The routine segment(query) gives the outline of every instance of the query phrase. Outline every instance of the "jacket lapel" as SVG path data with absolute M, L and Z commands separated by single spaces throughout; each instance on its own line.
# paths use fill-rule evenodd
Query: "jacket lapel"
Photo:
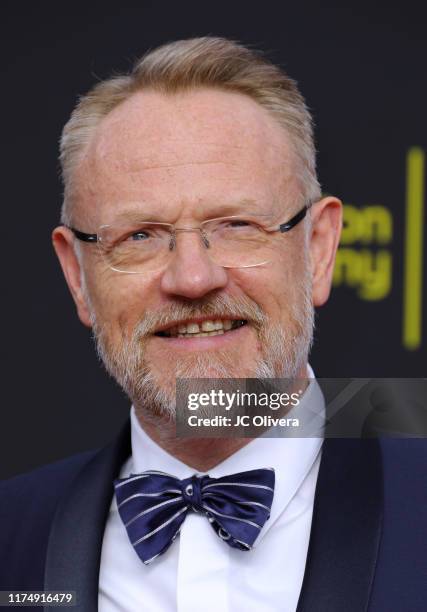
M 327 439 L 324 443 L 316 491 L 309 548 L 304 578 L 297 612 L 361 612 L 367 610 L 376 564 L 381 531 L 383 501 L 382 496 L 382 463 L 378 440 L 345 440 Z M 100 559 L 104 530 L 113 493 L 113 482 L 130 453 L 130 441 L 129 422 L 127 422 L 117 439 L 94 456 L 77 476 L 69 493 L 61 502 L 56 513 L 49 538 L 45 574 L 45 590 L 76 591 L 77 605 L 73 608 L 77 612 L 96 612 L 98 607 L 98 587 Z
M 375 571 L 381 532 L 383 501 L 382 465 L 379 440 L 325 439 L 316 490 L 308 557 L 297 612 L 362 612 L 367 610 Z
M 113 493 L 113 481 L 117 476 L 122 465 L 130 454 L 130 440 L 129 421 L 112 443 L 96 454 L 77 476 L 68 495 L 63 498 L 55 515 L 49 539 L 45 572 L 45 590 L 76 591 L 77 604 L 73 609 L 77 612 L 96 612 L 98 608 L 98 580 L 103 534 Z

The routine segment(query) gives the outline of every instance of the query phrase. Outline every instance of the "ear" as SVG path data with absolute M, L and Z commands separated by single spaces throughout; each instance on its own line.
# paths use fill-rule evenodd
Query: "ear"
M 81 268 L 74 249 L 74 236 L 70 230 L 62 225 L 53 230 L 52 236 L 52 240 L 54 248 L 58 257 L 67 283 L 77 308 L 78 315 L 82 323 L 88 327 L 92 326 L 90 319 L 90 312 L 82 290 L 81 281 Z
M 321 306 L 326 302 L 329 296 L 331 287 L 336 252 L 339 242 L 342 225 L 342 205 L 341 201 L 334 197 L 325 197 L 314 204 L 311 210 L 312 227 L 309 247 L 311 260 L 313 279 L 313 302 L 314 306 Z

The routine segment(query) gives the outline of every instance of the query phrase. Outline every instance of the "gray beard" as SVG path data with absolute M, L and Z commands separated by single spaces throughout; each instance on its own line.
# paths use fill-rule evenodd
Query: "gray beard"
M 92 309 L 92 329 L 98 355 L 107 371 L 117 382 L 133 402 L 136 412 L 151 420 L 175 421 L 176 415 L 176 379 L 186 379 L 208 378 L 213 379 L 236 378 L 295 378 L 306 363 L 312 343 L 314 324 L 314 311 L 312 303 L 311 280 L 308 276 L 302 281 L 294 304 L 289 305 L 290 329 L 284 329 L 281 325 L 271 323 L 256 303 L 246 297 L 238 299 L 220 295 L 207 300 L 201 300 L 174 305 L 166 313 L 147 312 L 127 339 L 123 333 L 121 344 L 114 347 L 109 339 L 108 326 L 99 324 Z M 164 377 L 153 368 L 145 357 L 145 346 L 147 338 L 160 325 L 182 319 L 218 313 L 249 320 L 254 326 L 263 350 L 261 356 L 249 371 L 243 371 L 238 362 L 238 356 L 229 349 L 203 352 L 192 355 L 175 363 L 171 375 Z

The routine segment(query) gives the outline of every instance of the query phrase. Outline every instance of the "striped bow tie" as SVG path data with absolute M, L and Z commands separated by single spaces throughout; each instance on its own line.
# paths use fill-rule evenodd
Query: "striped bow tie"
M 269 517 L 273 498 L 275 477 L 273 468 L 263 468 L 239 473 L 219 478 L 195 475 L 182 480 L 160 471 L 148 471 L 115 481 L 115 491 L 119 513 L 134 549 L 144 564 L 148 564 L 167 550 L 179 533 L 182 524 L 188 512 L 193 511 L 205 515 L 219 537 L 232 547 L 242 550 L 250 550 L 261 529 Z

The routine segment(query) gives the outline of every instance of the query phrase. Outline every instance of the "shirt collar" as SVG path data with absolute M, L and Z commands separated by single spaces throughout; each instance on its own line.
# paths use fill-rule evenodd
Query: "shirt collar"
M 306 437 L 269 437 L 261 436 L 253 440 L 206 473 L 215 478 L 243 471 L 268 467 L 275 468 L 275 492 L 270 516 L 255 544 L 259 542 L 283 512 L 295 495 L 310 471 L 321 449 L 323 440 L 322 436 Z M 123 467 L 121 475 L 125 477 L 131 473 L 140 473 L 147 470 L 157 470 L 172 474 L 181 480 L 195 473 L 194 469 L 171 455 L 154 442 L 141 427 L 137 419 L 133 406 L 131 412 L 131 436 L 132 456 Z M 323 418 L 325 407 L 323 394 L 314 376 L 313 370 L 308 365 L 308 373 L 311 380 L 301 399 L 298 410 L 307 410 Z

